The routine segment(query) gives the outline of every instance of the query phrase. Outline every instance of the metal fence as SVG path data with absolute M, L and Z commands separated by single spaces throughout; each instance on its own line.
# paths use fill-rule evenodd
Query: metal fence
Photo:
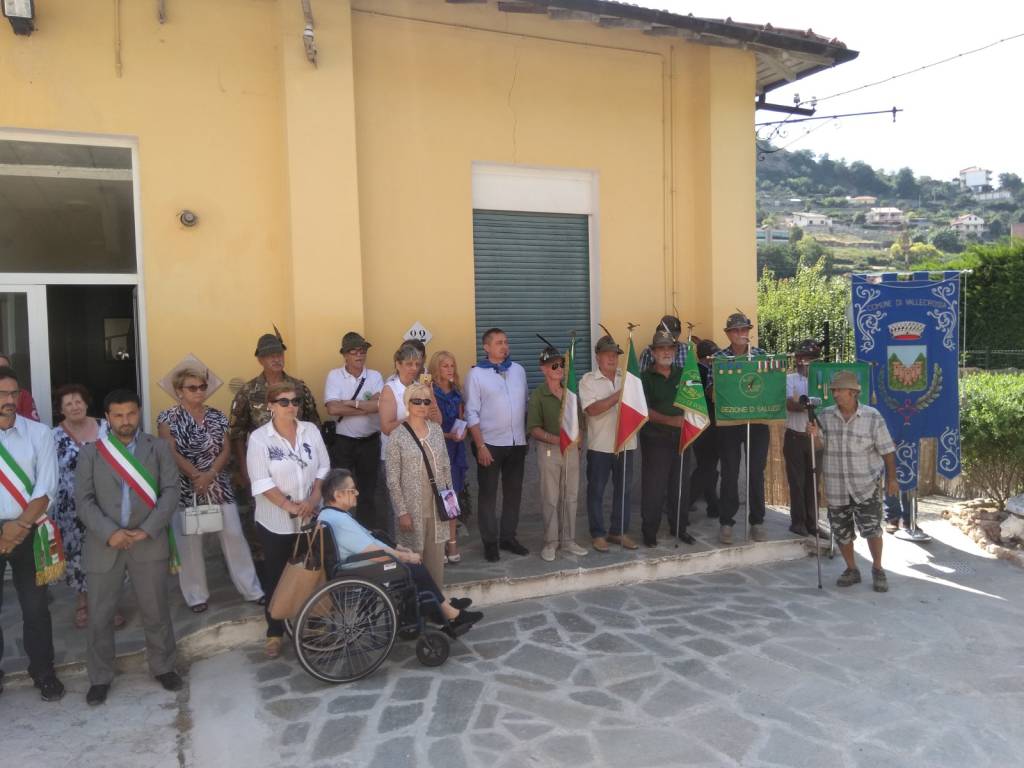
M 1024 369 L 1024 349 L 972 349 L 962 351 L 962 366 L 970 368 L 988 370 Z
M 814 338 L 822 347 L 822 360 L 839 362 L 855 359 L 852 328 L 848 322 L 826 321 L 811 332 L 794 335 L 784 332 L 775 332 L 770 327 L 760 326 L 759 331 L 759 345 L 767 351 L 775 354 L 792 353 L 802 341 L 808 338 Z

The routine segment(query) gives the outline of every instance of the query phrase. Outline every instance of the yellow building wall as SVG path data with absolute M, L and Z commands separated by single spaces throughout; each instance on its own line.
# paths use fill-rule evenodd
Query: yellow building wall
M 403 330 L 419 319 L 434 333 L 431 349 L 451 348 L 465 368 L 475 355 L 472 229 L 472 163 L 476 161 L 592 171 L 598 175 L 598 297 L 601 320 L 621 337 L 627 321 L 641 323 L 637 341 L 646 343 L 659 315 L 674 308 L 720 340 L 722 320 L 736 305 L 754 313 L 754 247 L 753 56 L 586 23 L 560 23 L 543 16 L 499 13 L 494 5 L 397 0 L 315 3 L 318 67 L 304 59 L 300 4 L 265 0 L 174 0 L 166 24 L 158 24 L 155 3 L 50 0 L 37 4 L 37 31 L 28 38 L 0 32 L 0 126 L 122 137 L 138 142 L 141 243 L 151 415 L 171 402 L 154 384 L 183 354 L 194 352 L 225 380 L 250 378 L 258 369 L 252 355 L 256 337 L 277 323 L 288 343 L 289 371 L 307 380 L 319 400 L 326 370 L 338 364 L 337 345 L 344 330 L 361 329 L 374 344 L 370 364 L 386 371 Z M 199 213 L 200 225 L 186 230 L 176 219 L 183 207 Z M 226 409 L 231 395 L 226 387 L 211 402 Z

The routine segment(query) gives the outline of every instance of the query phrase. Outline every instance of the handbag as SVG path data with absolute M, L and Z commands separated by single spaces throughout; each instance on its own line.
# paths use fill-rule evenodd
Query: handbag
M 336 424 L 341 422 L 345 416 L 339 416 L 333 420 L 329 419 L 321 424 L 321 435 L 327 448 L 332 448 L 337 440 Z M 356 400 L 366 380 L 365 373 L 360 379 L 351 399 Z
M 440 522 L 447 523 L 460 517 L 461 513 L 458 497 L 453 489 L 440 489 L 437 484 L 435 476 L 425 448 L 413 429 L 407 422 L 403 422 L 403 426 L 407 429 L 419 448 L 423 457 L 430 484 L 434 491 L 435 501 L 435 509 Z
M 223 530 L 223 513 L 220 505 L 212 503 L 208 493 L 205 500 L 206 504 L 199 504 L 195 493 L 193 491 L 192 505 L 185 507 L 183 517 L 183 534 L 188 535 L 199 535 L 207 533 L 219 532 Z
M 326 582 L 326 573 L 324 555 L 324 538 L 321 526 L 317 525 L 312 531 L 301 533 L 297 537 L 292 557 L 288 562 L 273 592 L 269 605 L 270 618 L 281 620 L 294 618 L 317 588 Z M 305 544 L 304 553 L 300 554 L 301 544 Z

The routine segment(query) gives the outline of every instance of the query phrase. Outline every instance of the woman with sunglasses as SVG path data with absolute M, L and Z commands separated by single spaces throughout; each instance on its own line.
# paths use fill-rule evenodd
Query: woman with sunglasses
M 277 658 L 282 650 L 284 622 L 270 617 L 269 606 L 274 590 L 293 551 L 300 526 L 316 515 L 319 508 L 322 481 L 330 469 L 330 461 L 318 424 L 298 420 L 297 415 L 303 399 L 292 382 L 284 381 L 268 387 L 267 401 L 272 420 L 250 434 L 247 451 L 247 466 L 255 508 L 256 532 L 264 551 L 263 584 L 266 595 L 267 636 L 265 650 L 267 658 Z
M 247 543 L 243 535 L 233 487 L 226 469 L 232 451 L 228 438 L 228 420 L 224 413 L 205 404 L 209 387 L 207 372 L 185 367 L 175 373 L 171 382 L 179 404 L 160 412 L 157 421 L 159 435 L 169 443 L 180 474 L 180 507 L 171 520 L 181 561 L 179 584 L 186 603 L 195 614 L 207 611 L 209 595 L 201 534 L 185 535 L 183 524 L 184 508 L 197 503 L 211 503 L 220 505 L 223 517 L 223 529 L 218 535 L 232 582 L 239 594 L 247 601 L 261 601 L 263 595 Z
M 443 432 L 440 425 L 429 419 L 433 402 L 432 389 L 427 383 L 415 382 L 406 387 L 403 398 L 408 415 L 404 426 L 393 431 L 388 442 L 385 458 L 386 477 L 396 520 L 398 542 L 421 556 L 423 564 L 438 585 L 443 585 L 444 545 L 450 535 L 448 525 L 440 523 L 436 510 L 437 494 L 430 481 L 431 472 L 439 489 L 452 489 L 451 471 Z M 430 461 L 430 473 L 424 462 Z

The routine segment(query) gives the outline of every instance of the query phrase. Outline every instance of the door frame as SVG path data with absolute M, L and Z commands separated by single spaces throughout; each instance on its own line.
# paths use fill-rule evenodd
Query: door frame
M 137 362 L 139 394 L 142 401 L 142 416 L 144 429 L 151 416 L 148 344 L 148 329 L 145 294 L 142 214 L 138 138 L 133 136 L 8 128 L 0 127 L 0 140 L 63 144 L 70 144 L 128 149 L 131 154 L 132 187 L 136 269 L 134 273 L 12 273 L 0 271 L 0 285 L 37 288 L 42 291 L 43 328 L 47 329 L 45 289 L 47 285 L 135 285 L 137 290 L 136 335 L 138 350 Z M 52 423 L 49 368 L 49 337 L 47 331 L 45 356 L 46 370 L 45 382 L 47 393 L 45 408 L 47 416 L 44 423 Z M 32 351 L 32 378 L 36 381 L 36 355 Z M 42 420 L 44 411 L 37 397 L 37 406 Z
M 0 293 L 22 293 L 26 294 L 28 332 L 28 350 L 30 358 L 29 382 L 19 382 L 20 386 L 31 390 L 41 422 L 48 424 L 52 423 L 49 336 L 45 286 L 5 283 L 0 276 Z

